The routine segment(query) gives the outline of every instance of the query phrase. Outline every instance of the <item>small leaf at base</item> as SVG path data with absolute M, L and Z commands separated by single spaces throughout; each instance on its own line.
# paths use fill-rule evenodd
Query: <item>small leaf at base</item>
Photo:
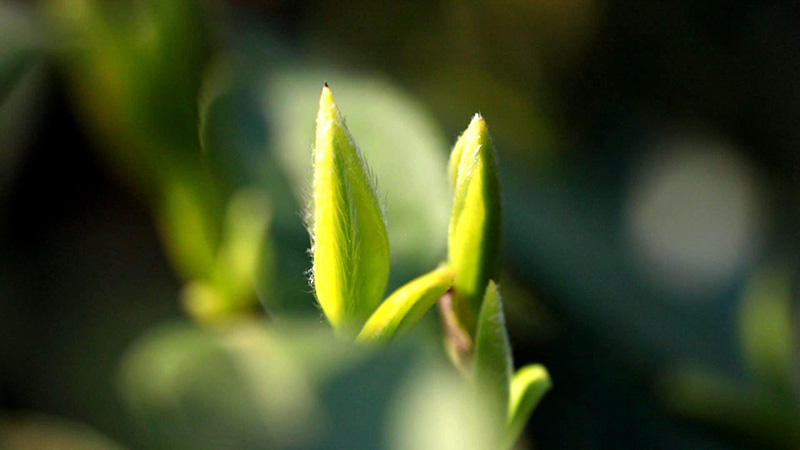
M 512 447 L 523 430 L 533 411 L 546 392 L 553 386 L 547 369 L 541 365 L 535 364 L 523 367 L 516 372 L 511 383 L 507 425 L 502 448 L 507 449 Z
M 491 402 L 490 407 L 495 410 L 495 417 L 504 418 L 508 409 L 509 389 L 513 367 L 510 344 L 507 334 L 502 304 L 496 284 L 490 280 L 487 287 L 479 317 L 475 343 L 474 366 L 474 372 L 476 388 Z M 504 425 L 501 418 L 498 429 Z

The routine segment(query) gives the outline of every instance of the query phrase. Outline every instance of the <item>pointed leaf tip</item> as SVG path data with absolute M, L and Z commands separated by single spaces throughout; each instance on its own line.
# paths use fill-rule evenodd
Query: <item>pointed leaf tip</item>
M 389 247 L 383 214 L 366 163 L 354 142 L 335 103 L 330 89 L 325 85 L 320 98 L 314 154 L 313 196 L 313 223 L 311 227 L 313 258 L 313 276 L 315 292 L 323 312 L 335 329 L 349 333 L 357 331 L 379 304 L 385 288 L 389 271 Z
M 496 158 L 486 122 L 480 114 L 475 114 L 467 129 L 458 140 L 451 154 L 449 174 L 454 193 L 448 236 L 449 262 L 457 273 L 454 285 L 454 310 L 464 329 L 474 336 L 477 316 L 488 280 L 498 274 L 501 222 L 501 205 Z

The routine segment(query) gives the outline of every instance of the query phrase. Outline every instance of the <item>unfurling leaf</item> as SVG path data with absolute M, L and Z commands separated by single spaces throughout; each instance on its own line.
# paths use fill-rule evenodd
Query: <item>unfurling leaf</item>
M 312 225 L 313 277 L 316 296 L 325 315 L 336 330 L 351 333 L 358 330 L 378 305 L 385 289 L 389 271 L 389 246 L 383 214 L 377 199 L 376 190 L 365 162 L 347 129 L 344 120 L 335 104 L 330 90 L 326 85 L 322 91 L 317 119 L 314 158 Z
M 516 372 L 511 383 L 506 432 L 505 430 L 502 449 L 511 449 L 523 430 L 533 411 L 547 391 L 553 386 L 547 369 L 543 365 L 535 364 L 523 367 Z
M 405 284 L 388 297 L 371 316 L 358 336 L 357 340 L 364 342 L 386 343 L 395 336 L 403 334 L 419 321 L 422 317 L 445 292 L 451 287 L 455 273 L 447 266 L 442 266 Z
M 509 388 L 513 367 L 510 344 L 508 338 L 502 304 L 496 284 L 490 280 L 487 287 L 479 317 L 475 342 L 474 365 L 474 376 L 477 389 L 484 394 L 485 399 L 490 402 L 490 407 L 495 410 L 494 416 L 501 419 L 505 418 L 509 399 Z M 498 427 L 505 426 L 501 422 Z
M 450 179 L 454 186 L 454 197 L 448 233 L 449 262 L 455 271 L 453 308 L 462 326 L 470 335 L 474 335 L 477 315 L 481 307 L 481 301 L 489 279 L 496 277 L 498 269 L 501 226 L 501 204 L 495 154 L 485 121 L 480 115 L 476 115 L 453 149 L 450 164 Z

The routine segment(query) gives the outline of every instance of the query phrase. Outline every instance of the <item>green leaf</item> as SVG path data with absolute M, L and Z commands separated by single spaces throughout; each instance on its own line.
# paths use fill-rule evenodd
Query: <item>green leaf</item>
M 249 442 L 256 448 L 285 448 L 285 442 L 300 442 L 305 449 L 319 436 L 317 424 L 325 420 L 313 381 L 299 360 L 305 356 L 289 351 L 282 343 L 292 337 L 280 335 L 260 322 L 242 320 L 231 326 L 210 331 L 194 324 L 174 323 L 161 325 L 138 338 L 123 358 L 119 371 L 119 387 L 123 404 L 150 432 L 147 436 L 157 436 L 163 446 L 186 448 L 220 448 L 235 442 Z M 341 355 L 342 343 L 332 342 L 328 335 L 324 341 L 330 353 Z M 146 448 L 159 447 L 151 444 Z
M 401 335 L 410 330 L 451 286 L 455 275 L 453 271 L 447 266 L 442 266 L 409 282 L 390 295 L 371 316 L 356 339 L 363 342 L 386 343 L 397 335 Z
M 448 141 L 437 122 L 422 103 L 387 79 L 368 74 L 338 71 L 332 68 L 315 66 L 311 63 L 300 67 L 270 68 L 269 75 L 258 78 L 260 82 L 268 78 L 264 100 L 270 140 L 277 158 L 293 185 L 295 196 L 302 203 L 307 201 L 311 175 L 308 150 L 313 147 L 308 118 L 315 113 L 320 80 L 327 79 L 336 90 L 336 100 L 346 114 L 348 128 L 359 144 L 359 148 L 378 178 L 381 191 L 380 199 L 387 204 L 386 217 L 389 226 L 387 230 L 391 251 L 391 269 L 389 286 L 392 290 L 434 267 L 445 258 L 447 229 L 452 195 L 449 191 L 446 178 Z
M 489 402 L 497 418 L 505 419 L 509 398 L 509 388 L 513 367 L 511 350 L 506 328 L 502 304 L 496 284 L 490 280 L 488 284 L 480 313 L 475 343 L 474 366 L 474 375 L 477 388 Z
M 546 392 L 553 386 L 548 371 L 544 366 L 537 364 L 532 364 L 518 370 L 512 379 L 511 386 L 506 430 L 502 448 L 511 448 L 517 440 L 534 410 Z
M 489 279 L 495 277 L 498 271 L 501 227 L 501 204 L 495 154 L 485 121 L 480 115 L 475 115 L 466 131 L 459 139 L 451 158 L 451 180 L 455 180 L 453 205 L 451 214 L 448 237 L 449 262 L 457 274 L 454 286 L 453 308 L 462 325 L 471 336 L 475 332 L 477 312 L 481 309 L 481 300 Z
M 365 162 L 345 125 L 344 120 L 335 104 L 330 90 L 326 85 L 322 92 L 317 120 L 316 141 L 314 153 L 312 248 L 313 252 L 313 278 L 316 295 L 324 313 L 335 329 L 350 331 L 359 329 L 378 305 L 385 289 L 389 271 L 389 246 L 383 214 L 377 199 L 376 190 Z
M 240 189 L 234 193 L 228 203 L 222 238 L 216 253 L 213 269 L 208 278 L 195 280 L 188 284 L 183 292 L 183 304 L 192 317 L 204 322 L 218 321 L 236 316 L 251 309 L 258 303 L 258 299 L 256 286 L 265 280 L 259 280 L 261 274 L 270 272 L 272 264 L 272 253 L 268 235 L 271 212 L 269 199 L 264 192 L 252 189 Z
M 215 255 L 219 240 L 219 232 L 215 218 L 213 195 L 209 185 L 202 182 L 201 174 L 194 173 L 186 176 L 177 176 L 166 183 L 156 211 L 160 234 L 168 257 L 180 276 L 187 280 L 209 278 L 213 270 Z
M 266 272 L 262 266 L 272 265 L 268 234 L 271 215 L 270 200 L 265 192 L 257 190 L 239 189 L 231 198 L 228 203 L 224 233 L 217 255 L 215 281 L 225 292 L 231 307 L 237 309 L 251 306 L 256 303 L 255 286 L 257 277 Z
M 459 374 L 447 366 L 437 364 L 438 360 L 425 364 L 420 364 L 411 368 L 402 388 L 394 397 L 392 408 L 388 417 L 389 431 L 387 448 L 391 450 L 410 450 L 425 449 L 448 450 L 476 450 L 497 449 L 497 443 L 491 411 L 481 407 L 475 403 L 470 384 Z

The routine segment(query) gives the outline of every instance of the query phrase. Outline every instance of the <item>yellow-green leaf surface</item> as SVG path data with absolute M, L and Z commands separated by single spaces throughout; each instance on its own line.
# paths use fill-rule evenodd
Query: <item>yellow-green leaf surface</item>
M 448 189 L 446 153 L 451 143 L 424 104 L 394 83 L 382 77 L 363 73 L 338 71 L 334 68 L 309 62 L 301 66 L 268 67 L 269 77 L 258 78 L 265 90 L 263 100 L 270 144 L 275 149 L 275 156 L 292 185 L 296 198 L 303 202 L 307 199 L 312 173 L 309 161 L 313 140 L 309 118 L 315 115 L 321 80 L 327 80 L 333 89 L 336 101 L 346 117 L 348 130 L 352 133 L 364 158 L 377 176 L 381 202 L 386 204 L 387 231 L 391 250 L 391 268 L 389 287 L 394 290 L 440 263 L 446 256 L 447 231 L 452 195 Z
M 358 340 L 364 342 L 386 343 L 395 336 L 403 334 L 416 324 L 431 307 L 451 286 L 455 275 L 451 268 L 443 266 L 433 271 L 419 277 L 404 285 L 387 298 L 371 316 L 358 336 Z
M 313 272 L 315 292 L 324 313 L 335 329 L 349 331 L 358 330 L 378 305 L 386 286 L 389 270 L 389 245 L 383 216 L 367 166 L 354 142 L 334 101 L 327 84 L 323 89 L 319 106 L 314 154 L 312 247 L 313 251 Z
M 502 448 L 512 448 L 525 426 L 534 410 L 546 392 L 553 386 L 547 369 L 541 365 L 535 364 L 526 366 L 518 370 L 514 376 L 511 383 L 507 425 L 504 437 L 504 444 Z
M 513 366 L 510 345 L 506 329 L 502 303 L 497 286 L 493 281 L 489 281 L 480 313 L 475 343 L 474 366 L 474 372 L 476 387 L 490 403 L 490 407 L 495 411 L 495 416 L 499 418 L 505 418 L 509 399 L 509 388 Z
M 464 147 L 464 143 L 468 134 L 465 132 L 460 135 L 451 152 L 448 164 L 448 178 L 451 188 L 455 190 L 458 175 L 458 171 Z
M 462 325 L 470 335 L 474 335 L 476 318 L 488 280 L 497 276 L 501 227 L 501 204 L 495 154 L 486 123 L 480 115 L 476 115 L 465 132 L 459 139 L 451 157 L 450 181 L 454 180 L 454 196 L 448 235 L 449 263 L 457 273 L 454 285 L 454 310 Z M 454 160 L 459 160 L 456 167 Z

